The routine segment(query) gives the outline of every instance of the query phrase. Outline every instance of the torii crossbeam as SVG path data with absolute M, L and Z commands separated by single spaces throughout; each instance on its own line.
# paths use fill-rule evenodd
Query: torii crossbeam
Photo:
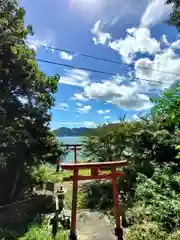
M 70 163 L 72 164 L 62 163 L 60 167 L 64 170 L 73 170 L 73 176 L 67 177 L 62 180 L 65 181 L 73 181 L 73 187 L 72 206 L 71 225 L 70 240 L 77 240 L 76 231 L 76 223 L 77 201 L 77 197 L 78 181 L 83 180 L 94 180 L 107 179 L 112 181 L 113 190 L 114 208 L 114 214 L 116 222 L 115 235 L 116 235 L 118 240 L 123 240 L 123 233 L 121 224 L 120 220 L 119 201 L 118 192 L 117 181 L 117 177 L 123 176 L 124 174 L 122 170 L 118 172 L 117 168 L 121 168 L 126 165 L 127 165 L 127 161 L 117 161 L 113 162 L 109 162 L 87 163 Z M 79 170 L 81 169 L 90 169 L 91 171 L 91 175 L 87 176 L 81 175 L 79 175 Z M 111 169 L 111 172 L 106 173 L 105 171 L 104 172 L 100 172 L 100 170 L 105 170 L 109 169 L 107 170 Z

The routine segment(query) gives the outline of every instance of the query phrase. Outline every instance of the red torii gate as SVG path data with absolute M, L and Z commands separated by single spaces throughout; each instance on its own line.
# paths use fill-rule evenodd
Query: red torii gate
M 77 151 L 82 150 L 81 146 L 83 145 L 81 144 L 61 144 L 60 147 L 64 147 L 67 151 L 68 150 L 74 151 L 74 163 L 78 162 L 77 161 Z M 56 170 L 56 172 L 59 172 L 60 164 L 61 166 L 61 158 L 60 160 L 59 155 L 56 160 L 56 167 L 57 165 Z
M 123 240 L 123 233 L 121 224 L 120 220 L 119 203 L 118 191 L 117 182 L 117 177 L 122 176 L 125 174 L 121 171 L 117 171 L 116 167 L 121 167 L 127 165 L 127 161 L 116 161 L 116 162 L 84 163 L 76 163 L 76 162 L 71 164 L 63 163 L 61 164 L 61 168 L 64 170 L 73 170 L 73 176 L 64 178 L 63 181 L 73 181 L 73 188 L 72 205 L 71 226 L 70 240 L 75 240 L 77 239 L 76 232 L 76 223 L 77 201 L 77 197 L 78 181 L 81 180 L 94 180 L 107 179 L 112 181 L 113 188 L 114 210 L 114 214 L 116 222 L 115 235 L 116 235 L 118 240 Z M 91 171 L 91 175 L 87 176 L 81 175 L 79 175 L 79 170 L 81 169 L 90 169 Z M 98 170 L 104 170 L 106 169 L 111 169 L 111 173 L 102 173 Z
M 81 146 L 82 148 L 82 144 L 62 144 L 59 146 L 64 147 L 68 150 L 74 151 L 74 163 L 78 162 L 77 161 L 77 151 L 82 150 Z

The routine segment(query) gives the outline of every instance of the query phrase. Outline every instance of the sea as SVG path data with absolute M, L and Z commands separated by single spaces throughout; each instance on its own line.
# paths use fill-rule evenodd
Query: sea
M 82 138 L 83 137 L 73 137 L 67 136 L 69 137 L 58 137 L 56 138 L 64 144 L 81 144 Z M 73 162 L 74 160 L 74 151 L 69 151 L 69 152 L 66 157 L 61 161 L 65 162 Z M 85 159 L 84 158 L 82 152 L 83 151 L 77 151 L 77 161 L 81 161 Z

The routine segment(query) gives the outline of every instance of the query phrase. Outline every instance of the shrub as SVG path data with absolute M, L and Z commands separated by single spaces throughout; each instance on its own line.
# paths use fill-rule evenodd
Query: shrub
M 45 223 L 41 226 L 37 226 L 35 225 L 30 227 L 26 234 L 22 237 L 18 239 L 20 240 L 50 240 L 52 239 L 51 232 L 51 226 L 46 223 Z M 67 240 L 68 238 L 67 233 L 65 231 L 61 230 L 57 233 L 56 240 Z
M 158 226 L 157 224 L 152 222 L 153 223 L 145 222 L 144 223 L 140 225 L 136 225 L 130 228 L 127 233 L 125 239 L 126 240 L 167 240 L 167 233 L 163 232 Z

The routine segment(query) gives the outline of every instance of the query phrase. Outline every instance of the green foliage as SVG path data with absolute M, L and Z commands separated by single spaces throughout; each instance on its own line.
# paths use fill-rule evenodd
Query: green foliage
M 112 193 L 112 189 L 111 191 L 112 186 L 111 183 L 107 182 L 101 182 L 97 181 L 94 183 L 88 183 L 83 186 L 83 195 L 84 199 L 83 199 L 85 207 L 86 208 L 95 209 L 103 211 L 105 211 L 111 207 L 112 207 L 113 202 Z
M 35 60 L 35 52 L 29 48 L 25 43 L 28 34 L 32 34 L 32 28 L 30 25 L 26 27 L 24 25 L 25 10 L 18 5 L 16 1 L 6 0 L 1 3 L 0 16 L 0 45 L 1 59 L 0 70 L 1 74 L 0 85 L 1 92 L 0 97 L 0 114 L 1 118 L 0 125 L 0 188 L 3 193 L 0 197 L 0 204 L 7 203 L 23 196 L 31 182 L 30 170 L 32 166 L 38 165 L 49 153 L 55 162 L 55 155 L 58 149 L 58 143 L 56 142 L 55 135 L 50 131 L 49 124 L 51 117 L 48 110 L 54 105 L 54 94 L 57 90 L 59 76 L 46 76 L 39 68 Z
M 161 123 L 158 130 L 155 134 L 154 148 L 157 152 L 154 163 L 155 169 L 151 179 L 143 174 L 138 175 L 136 179 L 136 184 L 133 207 L 128 209 L 127 214 L 127 220 L 132 226 L 126 237 L 129 239 L 139 240 L 140 239 L 179 239 L 180 235 L 179 231 L 176 229 L 180 229 L 180 206 L 179 202 L 180 192 L 180 179 L 179 174 L 180 168 L 178 151 L 180 150 L 179 146 L 180 106 L 179 104 L 180 100 L 180 85 L 178 84 L 162 93 L 161 97 L 155 100 L 155 106 L 152 111 L 152 117 L 161 119 Z
M 128 240 L 162 240 L 167 240 L 167 233 L 164 232 L 160 230 L 157 224 L 145 222 L 144 224 L 140 225 L 136 225 L 130 228 L 127 233 L 125 239 Z
M 0 239 L 1 239 L 5 240 L 3 239 L 8 240 L 16 240 L 16 238 L 13 233 L 12 233 L 9 231 L 2 229 L 0 229 Z
M 44 179 L 47 179 L 47 171 L 45 165 L 41 164 L 42 165 L 39 165 L 35 167 L 32 168 L 32 173 L 31 173 L 34 179 L 34 182 L 37 183 L 37 184 L 42 182 L 46 180 Z
M 179 151 L 177 156 L 175 157 L 178 159 L 180 159 L 180 145 L 177 145 L 176 147 L 176 151 L 177 149 Z
M 173 10 L 170 17 L 169 24 L 175 26 L 176 26 L 176 27 L 179 31 L 180 27 L 180 9 L 179 11 L 180 7 L 180 3 L 179 0 L 167 0 L 168 5 L 169 4 L 173 4 Z
M 179 120 L 180 118 L 180 85 L 178 82 L 176 85 L 171 88 L 167 90 L 166 90 L 162 93 L 160 98 L 154 100 L 155 105 L 156 104 L 152 111 L 152 112 L 153 115 L 157 115 L 162 117 L 166 126 L 169 127 L 169 130 L 174 131 L 174 128 L 177 127 L 179 128 L 180 126 Z
M 122 160 L 127 159 L 128 163 L 128 167 L 124 169 L 126 174 L 125 176 L 119 179 L 119 185 L 120 197 L 126 205 L 132 200 L 134 192 L 134 186 L 136 182 L 136 177 L 137 173 L 142 173 L 149 177 L 153 176 L 154 166 L 167 162 L 172 162 L 176 163 L 179 161 L 175 158 L 177 154 L 176 145 L 180 143 L 179 133 L 175 132 L 171 133 L 164 125 L 161 119 L 155 118 L 150 120 L 143 120 L 135 122 L 129 122 L 123 121 L 116 125 L 104 126 L 97 129 L 96 136 L 87 138 L 84 140 L 85 146 L 85 155 L 92 161 L 108 161 L 110 156 L 112 160 Z M 108 200 L 113 198 L 110 192 L 111 185 L 109 184 L 109 190 L 104 190 L 104 184 L 99 183 L 101 184 L 88 185 L 89 191 L 87 189 L 88 195 L 90 192 L 92 196 L 87 196 L 87 201 L 90 201 L 96 208 L 101 205 L 101 198 L 104 194 L 106 200 L 102 200 L 104 205 L 108 208 L 112 205 L 112 201 Z M 96 200 L 92 200 L 93 196 L 97 196 Z M 106 182 L 105 185 L 108 185 Z
M 180 192 L 180 178 L 178 173 L 173 173 L 172 167 L 164 166 L 160 168 L 156 168 L 154 173 L 152 177 L 148 178 L 144 175 L 139 175 L 137 179 L 137 187 L 135 193 L 134 201 L 136 202 L 135 206 L 128 211 L 129 219 L 130 223 L 143 223 L 144 220 L 149 221 L 157 222 L 157 224 L 167 231 L 171 231 L 180 227 L 180 206 L 179 202 Z
M 51 164 L 56 164 L 56 161 L 58 157 L 60 161 L 64 160 L 64 159 L 67 155 L 69 151 L 61 147 L 62 144 L 64 144 L 60 141 L 56 139 L 56 135 L 55 134 L 51 132 L 50 134 L 52 134 L 52 138 L 48 140 L 50 141 L 48 142 L 49 146 L 49 152 L 44 155 L 43 154 L 43 158 L 44 162 L 47 162 Z
M 180 169 L 179 155 L 180 145 L 180 133 L 179 129 L 180 123 L 180 85 L 178 84 L 162 93 L 160 97 L 154 101 L 155 106 L 150 117 L 135 121 L 128 122 L 124 119 L 117 124 L 111 124 L 99 127 L 96 131 L 96 135 L 85 139 L 85 155 L 92 161 L 122 160 L 126 159 L 128 162 L 128 167 L 124 168 L 125 176 L 120 178 L 118 182 L 119 195 L 121 202 L 122 215 L 124 218 L 124 211 L 126 218 L 126 223 L 129 227 L 125 238 L 129 240 L 152 239 L 178 239 L 179 233 L 176 229 L 180 229 L 180 206 L 179 202 L 180 192 L 180 179 L 179 175 Z M 110 182 L 88 183 L 84 188 L 84 194 L 87 207 L 95 208 L 101 210 L 110 212 L 113 208 L 112 191 L 112 186 Z
M 179 132 L 180 126 L 180 85 L 178 82 L 176 85 L 169 89 L 164 91 L 161 95 L 161 97 L 155 100 L 154 99 L 155 106 L 152 110 L 152 112 L 153 116 L 157 116 L 162 118 L 163 120 L 163 125 L 168 131 L 172 133 L 172 132 L 176 131 L 176 135 L 175 138 L 179 138 L 180 130 Z M 176 145 L 175 148 L 177 151 L 177 159 L 179 159 L 180 155 L 178 147 L 179 146 L 178 141 L 177 143 L 176 140 L 171 142 L 175 145 Z
M 180 205 L 179 201 L 180 193 L 180 178 L 178 172 L 174 173 L 173 167 L 165 165 L 161 167 L 156 168 L 152 178 L 148 178 L 144 175 L 139 175 L 137 179 L 137 187 L 135 193 L 134 203 L 133 207 L 128 209 L 127 213 L 127 220 L 130 227 L 127 235 L 127 239 L 133 239 L 137 240 L 142 239 L 178 239 L 179 234 L 176 230 L 180 228 Z
M 37 167 L 33 168 L 32 173 L 32 174 L 34 178 L 36 183 L 38 184 L 43 182 L 47 182 L 48 181 L 53 182 L 55 183 L 60 182 L 62 181 L 63 173 L 59 172 L 55 172 L 56 168 L 48 164 L 42 164 Z
M 150 164 L 150 161 L 155 161 L 161 163 L 162 161 L 169 162 L 172 158 L 174 162 L 174 155 L 176 154 L 177 150 L 174 149 L 174 145 L 178 143 L 179 134 L 176 132 L 171 133 L 168 128 L 166 129 L 162 120 L 157 118 L 158 119 L 147 120 L 143 120 L 135 122 L 131 122 L 121 121 L 118 125 L 112 126 L 104 126 L 97 129 L 96 136 L 87 138 L 84 141 L 85 148 L 84 153 L 91 161 L 108 161 L 110 156 L 112 160 L 121 160 L 126 158 L 137 168 L 143 168 L 142 171 L 144 171 L 145 165 Z
M 23 237 L 19 238 L 19 240 L 50 240 L 52 239 L 51 234 L 51 225 L 49 225 L 47 221 L 45 221 L 42 226 L 34 225 L 31 226 L 27 232 Z M 67 240 L 68 238 L 67 233 L 60 229 L 60 230 L 57 234 L 56 239 L 59 240 Z

